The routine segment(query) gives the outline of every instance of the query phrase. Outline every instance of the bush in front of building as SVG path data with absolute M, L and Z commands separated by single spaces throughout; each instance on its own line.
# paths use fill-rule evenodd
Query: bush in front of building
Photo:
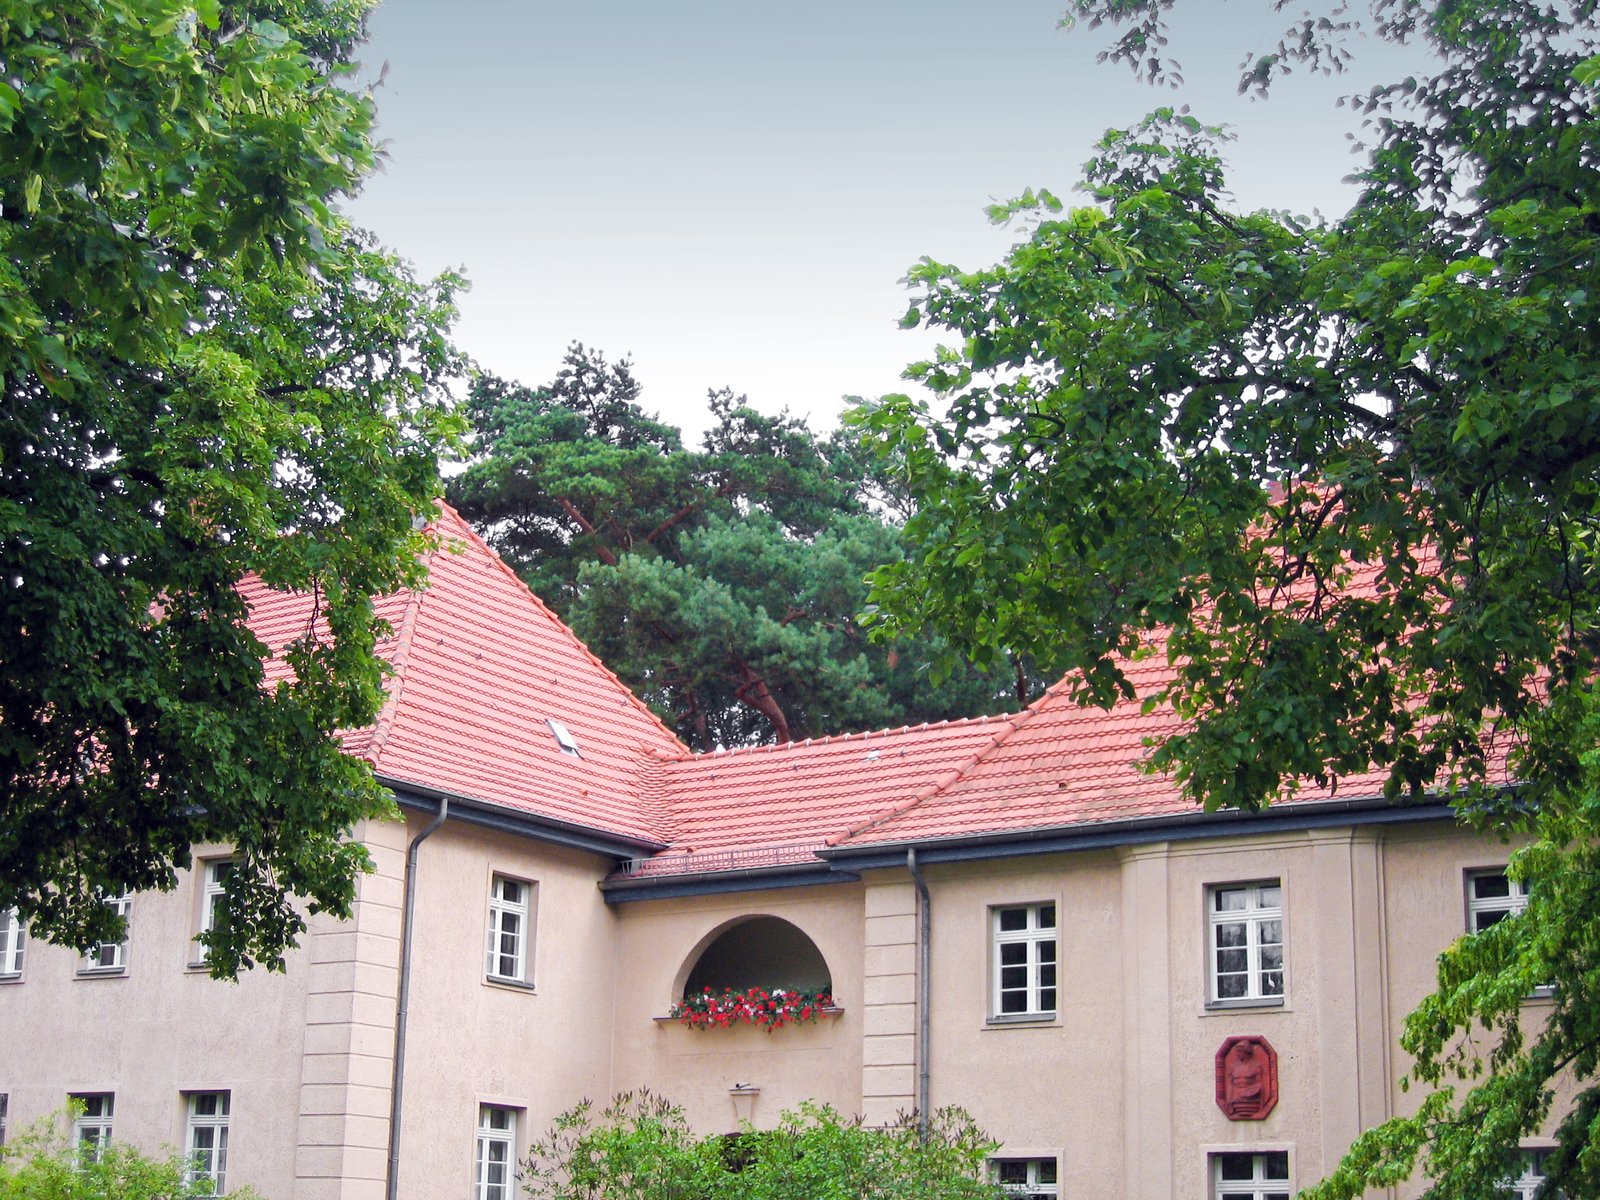
M 996 1146 L 960 1108 L 940 1109 L 925 1122 L 908 1113 L 886 1127 L 871 1127 L 828 1106 L 805 1103 L 796 1111 L 784 1113 L 776 1129 L 758 1130 L 747 1125 L 739 1134 L 702 1136 L 691 1132 L 682 1108 L 646 1090 L 620 1095 L 598 1114 L 588 1100 L 559 1116 L 546 1136 L 533 1144 L 519 1168 L 524 1191 L 535 1200 L 996 1200 L 1006 1194 L 987 1179 L 984 1165 Z

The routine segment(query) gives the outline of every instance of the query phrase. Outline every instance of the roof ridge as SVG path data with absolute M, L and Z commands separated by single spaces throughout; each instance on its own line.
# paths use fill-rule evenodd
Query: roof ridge
M 813 746 L 838 744 L 853 740 L 866 740 L 870 738 L 884 738 L 897 734 L 1011 721 L 1022 713 L 992 714 L 936 721 L 828 735 L 785 742 L 723 748 L 710 751 L 689 751 L 684 761 L 719 760 L 734 756 L 781 752 Z
M 676 746 L 686 754 L 690 752 L 680 739 L 645 702 L 600 659 L 587 645 L 533 590 L 470 525 L 453 506 L 441 498 L 436 503 L 445 515 L 452 517 L 463 532 L 465 539 L 475 544 L 486 552 L 491 562 L 520 588 L 533 602 L 579 650 L 589 662 L 617 687 L 631 704 L 641 712 Z
M 863 822 L 828 837 L 827 844 L 831 847 L 858 836 L 878 824 L 899 816 L 911 810 L 937 795 L 958 781 L 1003 745 L 1022 727 L 1029 724 L 1051 692 L 1048 688 L 1046 693 L 1020 713 L 1012 714 L 1005 719 L 1005 728 L 998 732 L 988 743 L 962 762 L 950 769 L 922 791 L 868 818 Z
M 662 835 L 662 839 L 669 844 L 676 842 L 683 825 L 667 799 L 667 777 L 669 764 L 679 760 L 662 753 L 655 747 L 641 744 L 637 777 L 639 803 L 649 821 Z
M 410 656 L 417 619 L 426 591 L 426 585 L 410 588 L 400 626 L 395 632 L 396 650 L 388 665 L 395 684 L 394 688 L 388 691 L 385 702 L 373 724 L 366 756 L 376 772 L 384 748 L 398 716 L 401 697 L 406 685 L 406 668 Z M 429 551 L 427 556 L 430 561 L 437 552 L 436 548 Z

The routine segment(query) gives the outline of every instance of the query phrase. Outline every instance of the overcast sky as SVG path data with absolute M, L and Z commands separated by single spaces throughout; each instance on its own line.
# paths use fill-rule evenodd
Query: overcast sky
M 1082 163 L 1105 127 L 1130 125 L 1159 103 L 1188 103 L 1200 119 L 1234 127 L 1230 182 L 1240 205 L 1336 214 L 1352 199 L 1341 179 L 1354 167 L 1345 136 L 1358 122 L 1334 97 L 1406 73 L 1392 49 L 1359 42 L 1355 73 L 1330 80 L 1293 77 L 1264 103 L 1236 97 L 1237 64 L 1245 51 L 1269 49 L 1291 16 L 1250 0 L 1191 0 L 1181 7 L 1170 50 L 1184 64 L 1185 87 L 1172 93 L 1137 84 L 1124 67 L 1094 63 L 1107 31 L 1056 29 L 1065 0 L 820 0 L 797 6 L 728 0 L 383 0 L 364 59 L 367 79 L 390 66 L 377 101 L 389 161 L 350 208 L 354 218 L 427 273 L 460 266 L 471 279 L 457 340 L 486 369 L 531 385 L 549 381 L 573 339 L 635 361 L 646 405 L 695 433 L 705 426 L 705 389 L 729 385 L 764 409 L 806 412 L 819 431 L 835 424 L 844 396 L 905 390 L 899 373 L 933 344 L 926 334 L 896 328 L 909 299 L 899 280 L 922 255 L 974 269 L 997 261 L 1015 236 L 986 224 L 984 205 L 1042 185 L 1070 202 Z

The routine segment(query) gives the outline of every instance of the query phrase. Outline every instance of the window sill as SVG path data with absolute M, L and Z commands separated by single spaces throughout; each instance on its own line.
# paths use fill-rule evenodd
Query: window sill
M 75 973 L 75 979 L 118 979 L 127 977 L 127 967 L 112 968 L 79 969 Z
M 533 983 L 508 977 L 486 976 L 483 983 L 487 986 L 532 993 L 538 991 Z
M 1052 1012 L 1036 1014 L 1008 1014 L 992 1015 L 986 1018 L 985 1026 L 989 1028 L 1060 1026 L 1059 1013 Z
M 0 975 L 0 986 L 12 984 L 21 984 L 24 980 L 23 974 L 19 972 L 17 973 Z
M 1206 1001 L 1204 1011 L 1208 1014 L 1212 1014 L 1243 1010 L 1275 1010 L 1288 1011 L 1288 1006 L 1284 997 L 1264 997 L 1256 998 L 1218 1000 Z

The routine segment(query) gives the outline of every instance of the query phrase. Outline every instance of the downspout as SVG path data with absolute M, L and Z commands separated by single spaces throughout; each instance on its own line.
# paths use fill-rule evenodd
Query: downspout
M 931 898 L 918 864 L 916 848 L 907 850 L 907 867 L 916 886 L 919 900 L 917 1005 L 918 1011 L 917 1052 L 917 1108 L 919 1132 L 925 1139 L 929 1125 L 930 1081 L 929 1049 L 931 1037 L 930 987 L 931 955 Z
M 403 910 L 403 925 L 391 1088 L 391 1098 L 385 1200 L 397 1200 L 402 1106 L 408 1018 L 417 865 L 420 845 L 443 825 L 448 814 L 449 798 L 441 795 L 437 814 L 432 822 L 411 839 L 407 849 Z

